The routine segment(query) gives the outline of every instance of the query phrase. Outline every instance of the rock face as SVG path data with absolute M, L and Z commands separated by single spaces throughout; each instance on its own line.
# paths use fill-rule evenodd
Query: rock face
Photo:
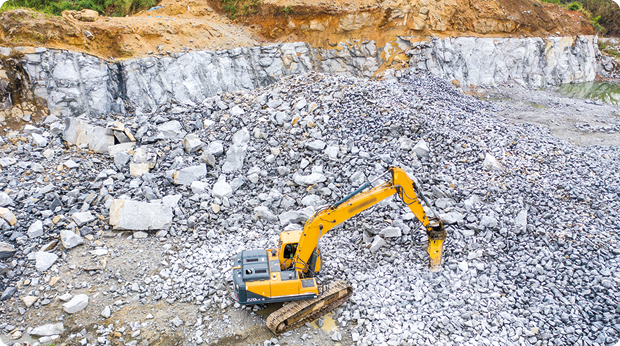
M 160 204 L 114 199 L 110 206 L 110 223 L 116 230 L 134 230 L 139 231 L 164 229 L 171 225 L 173 215 L 172 208 Z
M 594 80 L 599 64 L 597 60 L 598 49 L 596 36 L 579 36 L 575 38 L 569 37 L 531 38 L 506 38 L 500 39 L 488 38 L 463 37 L 440 39 L 415 43 L 407 53 L 411 57 L 410 66 L 420 71 L 426 71 L 438 77 L 449 80 L 457 80 L 461 86 L 475 85 L 480 86 L 497 85 L 509 81 L 513 81 L 525 86 L 537 88 L 568 83 L 589 82 Z
M 173 100 L 186 105 L 199 105 L 207 98 L 222 92 L 253 89 L 271 84 L 285 76 L 313 72 L 329 73 L 360 77 L 372 77 L 383 63 L 384 47 L 377 47 L 374 41 L 353 45 L 341 44 L 338 49 L 311 48 L 307 43 L 286 43 L 263 47 L 246 47 L 214 52 L 192 52 L 173 54 L 163 57 L 149 57 L 115 63 L 106 63 L 92 55 L 39 48 L 35 53 L 25 55 L 23 65 L 30 77 L 36 95 L 46 100 L 51 114 L 65 116 L 100 115 L 112 112 L 125 113 L 124 100 L 129 99 L 138 108 L 151 109 Z M 541 87 L 563 83 L 593 81 L 598 65 L 596 58 L 598 50 L 595 36 L 581 36 L 576 38 L 567 37 L 535 38 L 482 38 L 464 37 L 440 39 L 412 44 L 408 54 L 411 58 L 410 66 L 450 80 L 456 79 L 463 85 L 493 85 L 511 80 L 533 87 Z M 480 31 L 510 30 L 504 23 L 484 21 L 473 24 Z M 340 30 L 363 27 L 366 19 L 354 16 L 340 22 Z M 430 18 L 430 25 L 435 31 L 448 25 L 432 15 L 420 14 Z M 427 24 L 412 19 L 413 30 Z M 109 135 L 108 129 L 102 129 L 101 135 Z M 235 115 L 244 110 L 233 107 Z

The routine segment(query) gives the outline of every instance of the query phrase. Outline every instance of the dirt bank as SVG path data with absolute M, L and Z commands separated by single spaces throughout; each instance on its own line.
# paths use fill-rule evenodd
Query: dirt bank
M 31 46 L 57 48 L 82 51 L 107 59 L 118 59 L 193 50 L 215 50 L 280 42 L 303 41 L 318 47 L 329 48 L 348 40 L 375 40 L 380 45 L 393 41 L 399 36 L 435 36 L 439 37 L 460 36 L 508 37 L 593 34 L 592 28 L 581 12 L 566 10 L 557 6 L 530 0 L 509 1 L 505 0 L 484 1 L 480 0 L 435 2 L 410 0 L 388 1 L 376 1 L 364 0 L 353 2 L 345 0 L 315 1 L 280 0 L 223 2 L 218 0 L 210 0 L 206 3 L 192 0 L 163 0 L 156 10 L 142 12 L 130 17 L 118 18 L 100 17 L 94 22 L 82 22 L 74 19 L 55 17 L 24 10 L 5 11 L 0 17 L 0 46 Z

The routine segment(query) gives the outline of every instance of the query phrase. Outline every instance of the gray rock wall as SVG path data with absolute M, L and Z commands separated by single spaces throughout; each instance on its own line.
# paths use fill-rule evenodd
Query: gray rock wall
M 438 77 L 450 80 L 457 80 L 463 86 L 475 85 L 480 86 L 496 85 L 513 81 L 525 86 L 537 88 L 561 84 L 594 81 L 599 64 L 597 60 L 599 55 L 596 36 L 579 36 L 577 37 L 527 38 L 486 38 L 464 37 L 438 39 L 415 43 L 408 52 L 411 68 L 428 72 Z
M 253 89 L 274 83 L 284 76 L 312 72 L 330 73 L 362 77 L 374 77 L 384 61 L 382 57 L 383 49 L 371 41 L 359 44 L 344 43 L 335 49 L 316 49 L 305 43 L 287 43 L 263 47 L 239 48 L 216 52 L 190 52 L 163 57 L 157 56 L 119 62 L 107 62 L 87 54 L 38 48 L 28 50 L 21 61 L 31 80 L 34 94 L 47 102 L 50 113 L 59 116 L 99 115 L 111 112 L 124 113 L 128 102 L 138 108 L 151 109 L 170 101 L 191 105 L 199 104 L 218 93 Z M 417 42 L 406 48 L 412 68 L 451 80 L 456 79 L 463 85 L 492 85 L 501 84 L 512 80 L 529 87 L 541 87 L 564 83 L 592 81 L 596 75 L 598 50 L 595 37 L 581 37 L 506 39 L 461 37 Z
M 195 105 L 218 93 L 252 89 L 269 85 L 288 75 L 312 72 L 331 73 L 370 77 L 377 71 L 382 62 L 374 41 L 354 47 L 342 45 L 341 49 L 325 51 L 311 48 L 305 43 L 289 43 L 263 47 L 239 48 L 216 52 L 190 52 L 163 57 L 149 57 L 115 63 L 109 63 L 92 56 L 75 52 L 39 49 L 35 53 L 25 54 L 23 63 L 32 80 L 35 94 L 46 100 L 51 114 L 62 116 L 72 116 L 84 114 L 97 115 L 112 112 L 123 113 L 127 101 L 137 107 L 150 109 L 173 100 L 184 104 Z

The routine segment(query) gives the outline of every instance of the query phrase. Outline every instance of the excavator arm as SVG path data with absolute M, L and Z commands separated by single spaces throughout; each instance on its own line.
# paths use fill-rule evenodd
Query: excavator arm
M 402 169 L 395 167 L 390 167 L 386 173 L 391 173 L 391 180 L 365 191 L 371 185 L 371 181 L 365 184 L 355 191 L 333 205 L 316 213 L 305 223 L 295 255 L 294 265 L 297 272 L 308 272 L 308 263 L 319 242 L 320 238 L 330 230 L 339 224 L 380 202 L 386 198 L 396 194 L 400 197 L 426 229 L 428 240 L 427 250 L 430 260 L 430 267 L 432 271 L 439 270 L 442 256 L 443 243 L 446 237 L 446 233 L 442 221 L 435 215 L 428 217 L 418 197 L 419 195 L 430 208 L 430 205 L 415 183 Z

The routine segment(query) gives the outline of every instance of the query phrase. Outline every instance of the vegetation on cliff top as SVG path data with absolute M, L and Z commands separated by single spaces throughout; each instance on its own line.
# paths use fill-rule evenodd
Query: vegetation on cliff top
M 620 37 L 620 7 L 614 1 L 610 0 L 542 0 L 543 2 L 559 4 L 570 10 L 578 10 L 584 13 L 599 34 L 599 35 Z
M 121 16 L 130 15 L 157 5 L 157 0 L 9 0 L 2 6 L 2 10 L 7 10 L 19 8 L 30 8 L 45 13 L 55 15 L 60 15 L 63 10 L 74 10 L 91 9 L 103 14 L 110 16 Z
M 0 13 L 6 10 L 21 8 L 27 8 L 53 15 L 60 15 L 63 10 L 72 10 L 91 9 L 108 16 L 121 16 L 130 15 L 157 5 L 160 0 L 9 0 L 0 8 Z M 612 0 L 530 0 L 536 2 L 540 1 L 560 5 L 568 9 L 581 11 L 590 21 L 599 35 L 620 37 L 620 7 Z M 220 0 L 223 10 L 233 19 L 240 15 L 246 15 L 257 12 L 257 8 L 261 4 L 261 0 Z M 283 10 L 288 17 L 291 7 L 287 6 Z

